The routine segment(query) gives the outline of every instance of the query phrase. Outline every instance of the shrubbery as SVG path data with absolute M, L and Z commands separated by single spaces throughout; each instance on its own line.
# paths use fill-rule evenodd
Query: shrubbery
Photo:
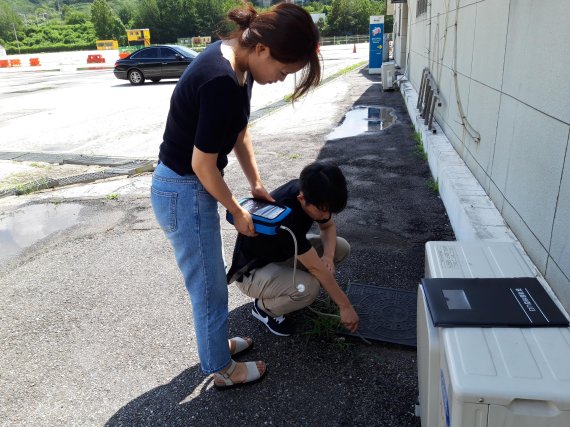
M 37 26 L 27 26 L 22 30 L 18 31 L 19 49 L 18 53 L 18 45 L 15 41 L 5 42 L 0 41 L 6 49 L 8 54 L 46 52 L 81 50 L 90 50 L 96 48 L 96 37 L 93 25 L 89 21 L 88 23 L 69 25 L 52 23 L 52 24 Z

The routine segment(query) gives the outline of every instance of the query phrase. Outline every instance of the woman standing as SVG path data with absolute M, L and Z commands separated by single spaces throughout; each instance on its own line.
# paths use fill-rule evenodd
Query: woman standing
M 319 32 L 307 11 L 293 4 L 279 4 L 259 15 L 252 6 L 244 3 L 243 7 L 229 11 L 228 16 L 239 28 L 229 36 L 211 45 L 192 62 L 179 81 L 173 93 L 157 167 L 152 180 L 151 201 L 158 222 L 172 245 L 191 300 L 199 355 L 202 369 L 206 374 L 214 373 L 214 385 L 219 388 L 226 388 L 259 380 L 267 370 L 263 361 L 235 363 L 231 357 L 250 348 L 254 344 L 250 338 L 227 338 L 228 293 L 222 252 L 220 222 L 217 208 L 219 202 L 232 213 L 236 230 L 249 237 L 255 234 L 251 216 L 237 202 L 223 179 L 223 171 L 228 162 L 227 155 L 233 150 L 250 185 L 252 197 L 273 201 L 261 182 L 247 125 L 249 120 L 252 83 L 266 84 L 284 80 L 287 75 L 304 70 L 292 98 L 297 98 L 320 82 L 320 67 L 318 51 Z

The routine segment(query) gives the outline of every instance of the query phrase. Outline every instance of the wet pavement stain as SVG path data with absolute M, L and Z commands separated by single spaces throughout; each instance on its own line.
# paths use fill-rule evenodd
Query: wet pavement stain
M 358 106 L 347 112 L 341 124 L 332 132 L 327 136 L 327 140 L 331 140 L 355 136 L 368 132 L 379 132 L 384 130 L 396 122 L 397 118 L 393 108 L 377 106 Z
M 1 263 L 17 255 L 23 250 L 42 239 L 56 232 L 70 227 L 77 223 L 79 213 L 82 207 L 80 204 L 39 204 L 35 205 L 30 205 L 18 210 L 13 213 L 0 218 L 0 263 Z

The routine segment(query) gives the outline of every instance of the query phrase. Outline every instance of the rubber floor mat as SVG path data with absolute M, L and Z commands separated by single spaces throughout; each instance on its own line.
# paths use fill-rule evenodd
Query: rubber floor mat
M 373 284 L 364 284 L 351 282 L 347 288 L 347 294 L 360 318 L 360 325 L 357 334 L 346 332 L 347 335 L 360 336 L 369 339 L 406 345 L 416 347 L 416 292 L 381 287 Z

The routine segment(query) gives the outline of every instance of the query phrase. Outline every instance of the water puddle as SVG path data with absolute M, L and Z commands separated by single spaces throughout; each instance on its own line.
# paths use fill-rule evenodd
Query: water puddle
M 393 108 L 374 106 L 359 106 L 347 112 L 343 121 L 335 130 L 328 135 L 327 140 L 330 140 L 355 136 L 368 132 L 378 132 L 384 130 L 396 122 L 397 118 Z
M 39 204 L 25 207 L 5 216 L 0 217 L 0 263 L 19 254 L 24 249 L 30 246 L 36 242 L 56 232 L 68 228 L 77 223 L 79 213 L 82 207 L 80 204 Z

